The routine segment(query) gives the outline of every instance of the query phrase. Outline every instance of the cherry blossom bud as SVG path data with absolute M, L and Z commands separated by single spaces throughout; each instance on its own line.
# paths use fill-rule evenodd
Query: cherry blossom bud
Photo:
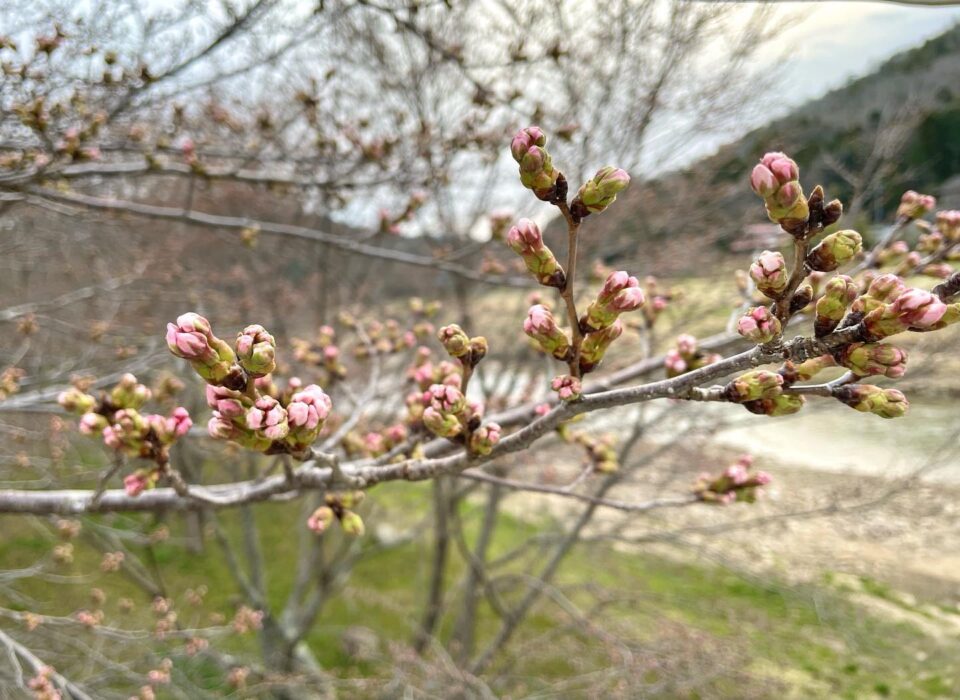
M 451 324 L 440 329 L 437 335 L 441 344 L 450 356 L 458 358 L 465 356 L 470 352 L 470 339 L 460 326 L 456 324 Z
M 766 344 L 781 334 L 781 322 L 775 317 L 767 307 L 761 306 L 750 308 L 745 315 L 740 318 L 737 324 L 737 330 L 740 335 L 757 344 Z
M 555 185 L 560 173 L 554 169 L 550 155 L 544 147 L 546 143 L 546 136 L 539 127 L 532 126 L 521 130 L 516 134 L 511 143 L 511 153 L 513 157 L 519 164 L 521 183 L 527 188 L 533 190 L 537 197 L 546 201 L 551 199 L 555 192 Z
M 623 333 L 623 326 L 620 319 L 616 319 L 613 324 L 601 330 L 587 334 L 582 342 L 579 366 L 581 373 L 586 373 L 594 370 L 600 363 L 609 347 Z
M 780 252 L 764 251 L 755 262 L 751 265 L 749 273 L 759 291 L 773 299 L 777 299 L 786 289 L 788 282 L 788 274 L 786 264 L 783 256 Z
M 593 178 L 581 186 L 570 210 L 582 217 L 592 213 L 599 213 L 603 211 L 615 201 L 617 194 L 627 188 L 630 182 L 630 176 L 623 170 L 610 166 L 606 166 L 598 171 Z
M 249 402 L 249 399 L 239 392 L 222 387 L 208 384 L 205 389 L 207 405 L 211 408 L 217 411 L 226 418 L 235 418 L 244 414 L 245 410 L 244 401 Z
M 945 262 L 935 263 L 924 266 L 921 272 L 924 275 L 941 279 L 945 279 L 951 276 L 954 270 L 950 264 Z
M 862 240 L 860 234 L 852 230 L 841 230 L 827 236 L 807 255 L 806 262 L 812 270 L 827 272 L 834 270 L 852 260 L 862 249 Z
M 825 369 L 836 366 L 836 362 L 831 355 L 826 354 L 821 356 L 808 359 L 793 368 L 793 377 L 792 381 L 808 381 Z
M 893 345 L 872 343 L 852 343 L 841 350 L 837 359 L 840 364 L 859 376 L 865 376 L 882 375 L 891 378 L 898 378 L 906 372 L 907 352 Z
M 517 225 L 511 227 L 507 235 L 507 242 L 510 248 L 521 257 L 527 269 L 541 285 L 562 288 L 565 283 L 565 275 L 554 254 L 544 243 L 540 229 L 535 222 L 524 218 L 519 221 Z
M 849 277 L 845 275 L 839 275 L 834 277 L 826 284 L 823 296 L 816 302 L 816 313 L 814 326 L 816 337 L 822 337 L 832 332 L 843 318 L 846 313 L 848 307 L 857 296 L 858 288 L 855 282 Z
M 784 154 L 779 152 L 771 152 L 764 155 L 760 163 L 754 167 L 750 177 L 751 186 L 755 193 L 763 198 L 770 219 L 775 222 L 790 220 L 806 221 L 809 215 L 809 208 L 798 180 L 799 172 L 796 163 Z
M 157 470 L 143 470 L 141 469 L 125 477 L 123 481 L 126 494 L 131 497 L 135 497 L 141 494 L 143 491 L 154 487 L 159 477 Z
M 688 365 L 678 350 L 672 349 L 666 353 L 664 360 L 664 364 L 666 372 L 668 378 L 678 376 L 688 371 Z
M 724 393 L 727 399 L 736 403 L 742 403 L 767 398 L 774 398 L 782 393 L 783 377 L 777 373 L 764 370 L 755 370 L 739 376 L 728 383 L 724 389 Z
M 466 399 L 460 390 L 452 386 L 441 384 L 435 384 L 428 389 L 430 406 L 444 414 L 460 414 L 466 407 Z
M 74 387 L 71 388 L 59 394 L 57 400 L 60 406 L 71 413 L 81 414 L 85 414 L 93 409 L 97 402 L 94 396 L 81 391 Z
M 432 406 L 428 406 L 423 412 L 422 416 L 422 420 L 425 426 L 432 432 L 439 437 L 452 438 L 459 434 L 462 430 L 462 426 L 458 418 L 454 414 L 443 413 Z
M 581 329 L 587 332 L 597 331 L 610 326 L 621 313 L 632 311 L 641 307 L 645 301 L 645 296 L 638 280 L 624 271 L 617 271 L 608 276 L 597 298 L 589 306 L 585 315 L 580 321 Z
M 948 241 L 954 242 L 960 239 L 960 210 L 945 210 L 937 212 L 935 224 L 939 233 Z
M 501 428 L 499 424 L 492 422 L 484 425 L 474 431 L 470 437 L 470 450 L 476 454 L 485 456 L 491 453 L 495 445 L 499 442 L 501 435 Z
M 918 193 L 912 190 L 908 190 L 902 196 L 901 201 L 896 214 L 898 218 L 914 219 L 921 218 L 936 206 L 936 199 L 931 196 Z
M 909 402 L 901 392 L 895 389 L 885 389 L 874 385 L 864 384 L 854 384 L 840 387 L 834 390 L 834 396 L 843 403 L 861 412 L 869 412 L 884 418 L 893 418 L 900 417 L 906 413 L 909 407 Z
M 271 440 L 281 440 L 287 436 L 289 432 L 288 416 L 286 410 L 272 397 L 266 396 L 258 399 L 253 406 L 247 410 L 245 420 L 247 428 L 258 432 L 265 438 Z
M 698 348 L 697 338 L 690 334 L 685 333 L 677 336 L 676 341 L 677 350 L 682 357 L 687 358 L 692 358 L 697 354 Z
M 152 417 L 151 424 L 161 444 L 171 444 L 177 439 L 187 434 L 192 426 L 193 422 L 186 408 L 182 407 L 177 407 L 171 413 L 169 417 L 156 416 Z
M 324 533 L 329 527 L 335 519 L 335 514 L 332 508 L 328 506 L 321 506 L 314 511 L 309 517 L 307 521 L 307 527 L 313 532 L 318 535 Z
M 316 440 L 323 426 L 332 409 L 332 401 L 322 388 L 315 384 L 312 384 L 293 394 L 286 408 L 290 433 L 287 438 L 288 442 L 297 446 L 308 446 Z
M 866 295 L 878 301 L 886 303 L 891 303 L 897 299 L 908 287 L 899 276 L 888 273 L 876 277 L 869 285 Z M 873 309 L 865 309 L 866 312 Z
M 927 291 L 915 288 L 911 288 L 901 293 L 892 304 L 892 311 L 898 316 L 899 320 L 911 328 L 928 329 L 940 321 L 947 310 L 947 305 L 937 296 Z
M 528 336 L 537 341 L 542 350 L 552 355 L 559 360 L 565 361 L 570 357 L 572 350 L 568 337 L 557 325 L 552 313 L 545 306 L 537 304 L 528 309 L 528 315 L 523 325 L 524 331 Z
M 578 378 L 567 375 L 562 375 L 554 378 L 551 383 L 551 388 L 558 393 L 559 398 L 563 401 L 576 401 L 581 397 L 582 391 L 582 385 Z
M 176 324 L 171 323 L 167 325 L 166 341 L 169 349 L 175 355 L 189 361 L 196 372 L 209 383 L 220 384 L 233 375 L 237 357 L 228 344 L 213 335 L 208 321 L 203 317 L 195 313 L 186 313 L 177 318 Z
M 259 325 L 255 324 L 246 327 L 237 337 L 236 346 L 236 352 L 242 367 L 253 377 L 262 377 L 275 371 L 276 367 L 275 359 L 276 345 L 275 338 Z
M 142 407 L 151 396 L 152 392 L 144 385 L 139 383 L 134 375 L 130 373 L 126 373 L 121 378 L 116 387 L 111 391 L 110 398 L 112 404 L 118 408 L 131 408 L 138 409 Z
M 109 425 L 107 418 L 100 414 L 92 412 L 88 412 L 81 417 L 78 425 L 80 432 L 86 435 L 100 435 L 105 428 Z
M 469 364 L 475 366 L 488 354 L 488 342 L 486 338 L 482 336 L 477 336 L 470 339 L 469 354 Z

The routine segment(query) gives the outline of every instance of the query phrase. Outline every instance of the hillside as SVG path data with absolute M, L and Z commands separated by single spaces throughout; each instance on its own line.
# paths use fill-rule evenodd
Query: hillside
M 800 164 L 804 185 L 823 183 L 830 197 L 840 197 L 847 206 L 846 224 L 866 228 L 890 215 L 901 193 L 908 187 L 940 196 L 943 206 L 960 207 L 960 82 L 960 24 L 923 45 L 892 57 L 873 72 L 798 108 L 790 114 L 753 131 L 684 170 L 634 185 L 619 205 L 590 223 L 595 253 L 611 263 L 636 262 L 644 271 L 690 272 L 689 261 L 723 255 L 746 224 L 762 221 L 762 213 L 747 186 L 747 173 L 762 153 L 771 150 L 787 150 Z M 642 260 L 634 260 L 640 250 L 644 253 Z

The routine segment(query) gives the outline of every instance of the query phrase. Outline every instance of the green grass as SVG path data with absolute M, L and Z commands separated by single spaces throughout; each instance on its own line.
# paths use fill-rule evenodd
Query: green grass
M 674 674 L 685 674 L 685 654 L 696 667 L 736 659 L 735 668 L 694 691 L 675 690 L 663 697 L 943 698 L 960 696 L 958 658 L 911 626 L 875 618 L 851 602 L 845 592 L 830 586 L 790 587 L 771 580 L 760 581 L 714 565 L 681 562 L 647 553 L 625 553 L 599 543 L 575 547 L 555 583 L 580 610 L 589 611 L 602 596 L 608 602 L 589 619 L 602 628 L 629 636 L 640 653 L 669 649 Z M 429 531 L 423 536 L 391 548 L 373 550 L 353 569 L 342 591 L 327 602 L 307 641 L 321 663 L 334 673 L 349 678 L 387 672 L 376 663 L 358 663 L 346 656 L 339 641 L 342 631 L 353 624 L 371 627 L 384 640 L 409 641 L 425 595 L 430 552 Z M 512 648 L 526 650 L 511 659 L 506 691 L 537 688 L 540 679 L 564 678 L 609 666 L 615 655 L 556 605 L 548 601 L 541 603 L 517 636 Z M 152 548 L 165 583 L 178 603 L 183 624 L 200 623 L 210 611 L 230 616 L 240 601 L 219 549 L 212 540 L 203 554 L 188 554 L 178 545 L 163 542 Z M 93 584 L 73 586 L 32 579 L 28 590 L 37 600 L 50 602 L 50 613 L 69 614 L 88 605 L 89 585 L 108 591 L 107 619 L 125 626 L 144 625 L 151 618 L 142 594 L 119 574 L 96 574 Z M 268 598 L 275 607 L 283 603 L 296 567 L 298 530 L 303 527 L 296 504 L 263 504 L 254 508 L 266 557 Z M 396 484 L 374 488 L 364 508 L 371 528 L 379 519 L 401 529 L 421 521 L 429 497 L 429 484 Z M 5 517 L 0 545 L 0 568 L 26 567 L 49 550 L 53 542 L 23 520 Z M 503 515 L 492 546 L 492 557 L 502 555 L 524 538 L 551 526 L 547 521 L 529 523 Z M 77 543 L 75 562 L 62 573 L 98 572 L 99 554 Z M 197 659 L 186 670 L 205 687 L 219 688 L 220 674 Z M 208 585 L 207 605 L 201 614 L 182 603 L 183 591 L 201 584 Z M 485 603 L 481 604 L 480 645 L 494 633 L 499 624 Z M 500 574 L 542 565 L 545 553 L 535 548 Z M 142 601 L 130 621 L 122 622 L 115 606 L 121 595 Z M 481 514 L 479 505 L 466 504 L 463 513 L 467 537 L 473 539 Z M 255 638 L 234 636 L 223 642 L 229 651 L 255 652 Z M 220 515 L 239 552 L 239 512 Z M 883 583 L 865 580 L 863 591 L 887 599 L 894 597 Z M 452 556 L 450 580 L 454 586 L 464 568 L 457 555 Z M 503 592 L 506 601 L 515 601 L 526 589 L 521 583 Z M 183 533 L 175 518 L 169 523 L 174 537 Z M 649 679 L 658 679 L 659 670 L 650 670 Z M 449 634 L 449 621 L 440 634 Z

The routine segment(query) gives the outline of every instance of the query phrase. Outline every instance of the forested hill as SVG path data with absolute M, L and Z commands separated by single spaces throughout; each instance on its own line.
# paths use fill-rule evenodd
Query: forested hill
M 747 174 L 762 153 L 771 150 L 785 150 L 800 163 L 804 185 L 823 183 L 829 196 L 844 199 L 849 215 L 843 224 L 866 227 L 889 216 L 903 190 L 911 188 L 941 196 L 944 205 L 960 207 L 960 24 L 916 48 L 897 54 L 875 71 L 796 109 L 790 114 L 753 131 L 688 168 L 650 181 L 635 183 L 621 203 L 590 224 L 597 229 L 598 252 L 610 262 L 643 258 L 643 267 L 684 271 L 691 243 L 699 250 L 709 247 L 722 255 L 746 224 L 762 222 L 762 212 L 747 185 Z M 651 247 L 657 250 L 656 259 L 650 259 Z

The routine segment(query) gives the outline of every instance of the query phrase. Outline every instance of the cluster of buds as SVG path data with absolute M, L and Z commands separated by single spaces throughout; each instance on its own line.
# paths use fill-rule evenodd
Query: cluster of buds
M 816 301 L 815 312 L 814 329 L 816 338 L 822 337 L 834 331 L 844 317 L 848 308 L 857 296 L 858 292 L 858 287 L 851 277 L 844 275 L 837 275 L 828 281 L 824 288 L 823 295 Z
M 253 450 L 268 453 L 289 453 L 297 456 L 305 454 L 319 435 L 332 408 L 331 399 L 316 383 L 303 387 L 298 379 L 291 379 L 289 390 L 281 395 L 270 376 L 276 367 L 274 338 L 260 325 L 250 325 L 237 335 L 236 352 L 213 334 L 209 322 L 198 314 L 184 314 L 177 319 L 177 324 L 168 324 L 167 343 L 173 353 L 188 360 L 200 376 L 207 381 L 206 394 L 207 403 L 214 410 L 208 425 L 208 432 L 212 437 L 231 441 Z
M 561 289 L 565 286 L 566 280 L 564 272 L 550 248 L 545 245 L 540 229 L 533 221 L 524 218 L 519 220 L 516 226 L 511 227 L 507 235 L 507 243 L 511 249 L 519 255 L 527 269 L 540 284 Z
M 633 311 L 643 306 L 646 300 L 644 293 L 637 278 L 629 275 L 626 271 L 617 271 L 609 275 L 595 300 L 589 305 L 585 314 L 579 321 L 581 331 L 588 334 L 600 331 L 613 325 L 621 313 Z
M 102 437 L 105 445 L 125 456 L 148 459 L 157 463 L 157 469 L 142 472 L 142 477 L 135 480 L 143 485 L 139 488 L 133 488 L 133 474 L 124 480 L 129 494 L 136 495 L 145 488 L 154 485 L 159 477 L 159 471 L 168 465 L 169 448 L 178 439 L 186 435 L 192 426 L 192 420 L 184 407 L 175 407 L 168 416 L 145 413 L 139 411 L 151 397 L 151 390 L 130 373 L 124 375 L 113 389 L 96 397 L 76 385 L 58 396 L 58 403 L 66 410 L 80 416 L 79 429 L 83 434 Z
M 353 431 L 347 432 L 341 444 L 348 456 L 378 457 L 403 444 L 407 440 L 408 434 L 407 426 L 401 423 L 397 423 L 381 431 L 370 431 L 363 435 Z
M 887 275 L 876 279 L 868 291 L 869 298 L 858 304 L 861 299 L 856 299 L 852 308 L 866 312 L 862 321 L 866 336 L 872 340 L 879 340 L 909 330 L 927 331 L 939 329 L 960 320 L 960 304 L 946 304 L 937 296 L 925 290 L 900 286 L 890 290 L 882 302 L 877 297 L 880 291 L 871 291 Z
M 441 328 L 438 334 L 438 340 L 450 356 L 458 360 L 463 367 L 473 368 L 486 356 L 488 349 L 487 339 L 482 336 L 469 337 L 458 324 L 451 324 Z
M 722 394 L 725 400 L 743 405 L 751 413 L 773 417 L 787 415 L 798 412 L 805 404 L 804 396 L 784 392 L 785 376 L 781 373 L 761 369 L 751 371 L 736 377 L 723 387 Z
M 737 330 L 740 335 L 754 343 L 761 344 L 769 343 L 781 334 L 782 330 L 780 322 L 767 306 L 751 307 L 738 321 Z
M 839 401 L 861 412 L 868 412 L 884 418 L 895 418 L 904 415 L 909 407 L 909 403 L 903 393 L 895 389 L 880 387 L 868 384 L 851 384 L 834 389 L 833 394 Z
M 577 219 L 582 219 L 592 213 L 601 213 L 616 200 L 617 195 L 628 187 L 630 182 L 630 177 L 624 170 L 610 166 L 606 166 L 598 171 L 591 180 L 582 185 L 570 206 L 571 214 Z
M 544 201 L 551 201 L 557 195 L 557 184 L 560 174 L 553 166 L 551 156 L 544 147 L 547 139 L 543 130 L 536 126 L 531 126 L 520 130 L 513 138 L 510 147 L 512 157 L 519 165 L 520 179 L 523 186 L 533 191 L 538 198 Z
M 796 162 L 781 152 L 772 152 L 764 155 L 759 164 L 754 167 L 750 177 L 750 183 L 753 191 L 763 199 L 770 220 L 777 223 L 785 221 L 807 221 L 809 214 L 809 208 L 799 181 L 799 172 Z
M 562 375 L 554 378 L 551 383 L 552 390 L 556 392 L 561 401 L 569 402 L 578 400 L 582 394 L 582 385 L 579 378 L 568 375 Z
M 344 533 L 351 536 L 360 536 L 364 534 L 364 524 L 360 516 L 354 510 L 364 499 L 365 494 L 361 491 L 329 493 L 325 494 L 325 505 L 318 508 L 310 515 L 307 521 L 307 526 L 310 530 L 319 535 L 327 531 L 334 520 L 338 521 Z
M 736 501 L 752 503 L 756 500 L 760 488 L 770 483 L 771 479 L 770 475 L 762 471 L 750 472 L 753 461 L 751 455 L 742 455 L 736 462 L 725 469 L 718 476 L 705 473 L 699 475 L 692 491 L 700 501 L 723 505 Z
M 337 380 L 345 379 L 347 375 L 347 369 L 342 361 L 340 348 L 335 342 L 336 332 L 331 326 L 325 325 L 320 327 L 313 342 L 296 338 L 291 341 L 294 359 L 301 363 L 321 368 L 325 371 L 327 383 L 331 383 Z
M 45 665 L 38 668 L 36 674 L 28 681 L 27 686 L 33 694 L 34 700 L 61 700 L 63 696 L 53 680 L 56 674 L 55 668 Z
M 923 217 L 936 206 L 936 199 L 932 196 L 918 193 L 912 190 L 908 190 L 902 196 L 896 214 L 897 218 L 910 219 L 917 219 Z
M 23 369 L 16 367 L 9 367 L 0 372 L 0 401 L 5 400 L 19 391 L 19 385 L 26 373 Z
M 668 377 L 675 377 L 696 369 L 715 363 L 723 358 L 718 354 L 703 352 L 698 347 L 697 339 L 689 334 L 682 334 L 676 337 L 676 347 L 667 352 L 664 359 L 664 366 Z
M 645 324 L 647 328 L 652 328 L 657 319 L 666 308 L 671 300 L 675 299 L 676 295 L 672 292 L 659 286 L 658 279 L 652 276 L 647 276 L 644 280 L 645 295 L 648 301 L 643 305 L 642 310 Z

